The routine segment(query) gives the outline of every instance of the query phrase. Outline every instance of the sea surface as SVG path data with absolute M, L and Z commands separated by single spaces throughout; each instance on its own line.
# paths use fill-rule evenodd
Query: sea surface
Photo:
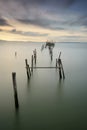
M 43 43 L 32 43 L 24 42 L 26 43 L 12 42 L 0 42 L 0 130 L 86 130 L 87 128 L 87 43 L 56 43 L 54 48 L 53 51 L 53 60 L 51 61 L 48 48 L 41 51 L 41 47 Z M 35 48 L 36 48 L 37 52 L 37 60 L 36 67 L 55 67 L 56 63 L 56 57 L 57 59 L 61 50 L 61 59 L 63 64 L 65 75 L 65 80 L 59 80 L 59 74 L 58 69 L 49 69 L 51 68 L 45 69 L 34 69 L 33 73 L 28 81 L 27 77 L 25 65 L 25 59 L 29 60 L 28 61 L 28 63 L 31 67 L 31 57 Z M 18 96 L 19 104 L 19 110 L 15 109 L 14 94 L 14 92 L 12 80 L 12 72 L 16 72 L 16 79 Z M 17 52 L 17 54 L 15 57 L 15 52 Z

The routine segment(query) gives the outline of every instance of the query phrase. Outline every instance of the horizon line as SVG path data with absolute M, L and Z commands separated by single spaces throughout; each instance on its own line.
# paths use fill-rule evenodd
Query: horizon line
M 43 42 L 31 41 L 14 41 L 4 40 L 0 40 L 0 42 L 23 42 L 21 43 L 25 42 L 26 44 L 26 42 L 39 43 L 44 43 L 44 40 Z M 57 43 L 87 43 L 87 42 L 82 41 L 84 42 L 80 42 L 74 41 L 75 42 L 69 41 L 64 41 L 66 42 L 62 41 L 58 42 L 60 41 L 56 42 L 53 43 Z

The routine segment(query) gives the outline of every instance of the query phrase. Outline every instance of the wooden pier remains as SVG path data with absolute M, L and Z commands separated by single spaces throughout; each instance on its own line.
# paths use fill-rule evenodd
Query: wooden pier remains
M 42 66 L 43 67 L 38 66 L 40 67 L 33 67 L 33 69 L 56 69 L 56 67 Z M 30 68 L 32 68 L 31 66 Z M 58 67 L 57 66 L 57 68 L 58 68 Z
M 28 81 L 30 79 L 31 75 L 32 74 L 34 69 L 56 69 L 59 73 L 59 79 L 62 80 L 63 79 L 64 80 L 65 79 L 65 75 L 62 61 L 60 57 L 61 57 L 61 51 L 59 54 L 58 58 L 56 58 L 55 62 L 55 66 L 36 66 L 36 60 L 37 58 L 36 49 L 34 49 L 33 54 L 31 57 L 31 68 L 29 65 L 27 59 L 25 59 L 26 69 Z M 52 50 L 50 49 L 49 48 L 51 56 L 53 56 L 52 54 Z M 53 57 L 51 57 L 51 58 L 52 58 Z M 34 65 L 34 63 L 35 63 L 35 64 Z
M 62 80 L 60 79 L 65 79 L 65 75 L 62 61 L 60 57 L 61 57 L 61 52 L 59 53 L 59 57 L 55 59 L 55 66 L 51 67 L 53 66 L 36 66 L 36 62 L 37 58 L 36 49 L 35 49 L 32 56 L 31 57 L 31 67 L 29 66 L 28 61 L 29 60 L 25 59 L 25 63 L 26 67 L 25 66 L 27 75 L 28 80 L 28 82 L 30 78 L 32 73 L 33 73 L 33 69 L 55 69 L 59 71 L 59 79 Z M 16 76 L 16 72 L 12 72 L 12 79 L 13 85 L 14 95 L 15 107 L 17 111 L 19 107 L 18 95 L 17 90 Z M 51 51 L 51 60 L 53 57 L 53 55 Z M 16 56 L 16 53 L 15 54 Z
M 27 59 L 25 59 L 26 69 L 27 74 L 27 78 L 30 79 L 31 73 L 33 73 L 33 70 L 36 69 L 58 69 L 59 73 L 59 77 L 60 81 L 62 78 L 65 79 L 65 75 L 63 67 L 62 60 L 60 59 L 61 55 L 61 51 L 59 54 L 58 60 L 56 57 L 56 62 L 55 66 L 52 67 L 48 66 L 36 66 L 36 56 L 37 58 L 36 53 L 36 48 L 33 52 L 34 55 L 31 56 L 31 68 L 29 65 Z M 34 64 L 35 61 L 35 66 Z

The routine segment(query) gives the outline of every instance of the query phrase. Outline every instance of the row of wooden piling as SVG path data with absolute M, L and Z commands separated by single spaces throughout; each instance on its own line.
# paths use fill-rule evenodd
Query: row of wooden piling
M 29 60 L 25 59 L 26 69 L 27 74 L 27 78 L 30 79 L 31 75 L 31 73 L 33 73 L 34 62 L 36 67 L 36 61 L 37 57 L 36 52 L 36 48 L 33 52 L 33 55 L 31 57 L 31 67 L 29 66 L 28 61 Z
M 30 66 L 27 59 L 25 59 L 25 63 L 26 67 L 25 66 L 26 70 L 27 77 L 28 81 L 30 79 L 33 72 L 33 69 L 37 68 L 35 69 L 40 68 L 46 68 L 44 69 L 49 68 L 55 68 L 59 70 L 59 77 L 60 81 L 62 78 L 65 79 L 65 75 L 63 67 L 62 61 L 60 57 L 61 55 L 61 51 L 58 58 L 56 58 L 56 66 L 54 67 L 36 67 L 36 61 L 37 57 L 36 52 L 36 48 L 33 52 L 33 55 L 31 57 L 31 68 Z M 14 72 L 12 72 L 12 78 L 13 84 L 14 96 L 15 104 L 15 108 L 18 109 L 19 107 L 18 95 L 17 90 L 16 77 L 16 73 Z M 35 67 L 34 65 L 35 62 Z
M 25 63 L 26 67 L 24 68 L 26 68 L 26 72 L 28 80 L 30 79 L 31 75 L 33 72 L 33 64 L 35 63 L 36 66 L 36 61 L 37 57 L 36 52 L 36 48 L 33 52 L 33 55 L 31 57 L 31 67 L 29 66 L 28 61 L 29 60 L 25 59 Z M 14 93 L 15 107 L 17 111 L 19 107 L 18 95 L 17 90 L 16 76 L 16 72 L 12 72 L 12 76 L 13 86 Z

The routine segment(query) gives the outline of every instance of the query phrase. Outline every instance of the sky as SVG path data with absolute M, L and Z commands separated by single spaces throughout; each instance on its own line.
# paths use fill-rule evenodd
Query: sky
M 39 42 L 43 42 L 47 40 L 52 40 L 56 42 L 87 42 L 87 0 L 0 0 L 0 40 L 13 41 L 26 41 Z

